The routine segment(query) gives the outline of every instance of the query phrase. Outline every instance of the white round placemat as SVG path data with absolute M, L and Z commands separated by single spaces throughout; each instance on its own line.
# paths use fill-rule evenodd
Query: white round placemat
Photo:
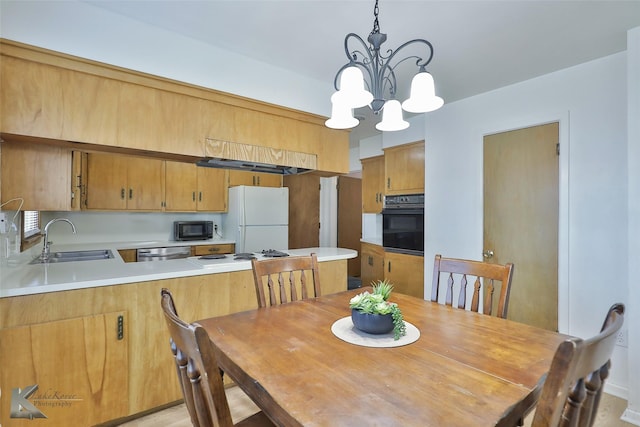
M 415 326 L 410 323 L 405 321 L 406 331 L 406 335 L 395 341 L 393 331 L 386 334 L 378 334 L 380 335 L 366 333 L 359 330 L 354 327 L 351 317 L 347 316 L 334 322 L 331 328 L 332 333 L 340 339 L 349 343 L 361 346 L 370 347 L 378 347 L 382 348 L 397 347 L 407 345 L 417 341 L 420 336 L 420 332 Z

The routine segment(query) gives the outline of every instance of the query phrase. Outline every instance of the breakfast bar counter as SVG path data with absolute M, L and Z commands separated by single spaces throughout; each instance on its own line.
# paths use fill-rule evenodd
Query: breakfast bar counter
M 176 300 L 176 307 L 181 317 L 189 322 L 258 308 L 250 260 L 235 260 L 232 254 L 220 259 L 201 259 L 197 257 L 162 261 L 125 263 L 117 251 L 122 245 L 81 249 L 113 249 L 113 259 L 42 264 L 28 264 L 35 256 L 27 256 L 18 264 L 0 266 L 0 360 L 7 361 L 7 368 L 0 371 L 0 425 L 10 427 L 17 424 L 9 418 L 11 390 L 35 385 L 37 389 L 29 399 L 30 403 L 47 417 L 47 426 L 94 425 L 137 414 L 181 400 L 181 395 L 160 302 L 160 289 L 169 288 Z M 318 247 L 285 251 L 291 256 L 317 253 L 323 296 L 347 290 L 347 261 L 358 254 L 350 249 Z M 43 397 L 48 393 L 74 397 L 55 405 Z M 56 251 L 77 250 L 71 247 L 55 247 Z M 256 252 L 256 259 L 264 257 Z

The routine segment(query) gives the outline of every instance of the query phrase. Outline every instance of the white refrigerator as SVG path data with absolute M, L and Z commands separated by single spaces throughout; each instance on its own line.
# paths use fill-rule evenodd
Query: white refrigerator
M 288 188 L 241 186 L 229 187 L 229 204 L 228 213 L 224 215 L 223 230 L 225 236 L 235 240 L 235 253 L 260 252 L 267 249 L 282 250 L 288 250 L 288 227 L 289 197 Z

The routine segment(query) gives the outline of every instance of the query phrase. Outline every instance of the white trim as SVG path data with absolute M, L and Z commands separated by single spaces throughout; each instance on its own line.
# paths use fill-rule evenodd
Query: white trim
M 639 426 L 640 426 L 640 412 L 634 411 L 630 409 L 627 406 L 627 409 L 625 410 L 620 418 L 621 420 L 634 425 Z

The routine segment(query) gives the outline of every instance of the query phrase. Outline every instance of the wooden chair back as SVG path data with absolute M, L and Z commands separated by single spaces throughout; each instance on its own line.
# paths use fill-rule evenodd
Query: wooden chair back
M 315 252 L 307 256 L 296 256 L 282 257 L 260 260 L 252 259 L 252 266 L 259 308 L 267 307 L 266 295 L 268 294 L 270 306 L 281 304 L 300 299 L 305 299 L 309 297 L 309 291 L 313 292 L 312 297 L 317 297 L 321 295 L 321 290 L 317 258 Z
M 600 333 L 592 338 L 585 340 L 577 338 L 567 340 L 559 345 L 552 361 L 550 370 L 546 377 L 532 422 L 532 427 L 567 426 L 587 427 L 594 424 L 605 380 L 608 376 L 611 363 L 610 359 L 614 349 L 618 332 L 623 326 L 625 306 L 619 303 L 613 305 L 609 310 Z
M 173 299 L 169 290 L 161 289 L 161 304 L 169 331 L 171 349 L 174 356 L 179 380 L 187 409 L 194 427 L 234 427 L 225 391 L 221 373 L 219 369 L 213 345 L 206 331 L 199 324 L 187 324 L 178 317 Z M 235 426 L 269 426 L 273 425 L 262 412 L 258 413 L 240 422 Z
M 504 265 L 487 263 L 476 261 L 451 258 L 444 258 L 439 254 L 435 256 L 432 285 L 431 301 L 438 302 L 442 272 L 447 276 L 445 304 L 453 307 L 454 292 L 458 294 L 456 308 L 467 309 L 467 286 L 473 280 L 473 295 L 468 309 L 479 312 L 480 291 L 484 291 L 483 313 L 503 318 L 507 317 L 509 298 L 514 266 L 511 262 Z M 495 313 L 494 312 L 494 295 L 497 287 L 499 287 L 499 296 Z

